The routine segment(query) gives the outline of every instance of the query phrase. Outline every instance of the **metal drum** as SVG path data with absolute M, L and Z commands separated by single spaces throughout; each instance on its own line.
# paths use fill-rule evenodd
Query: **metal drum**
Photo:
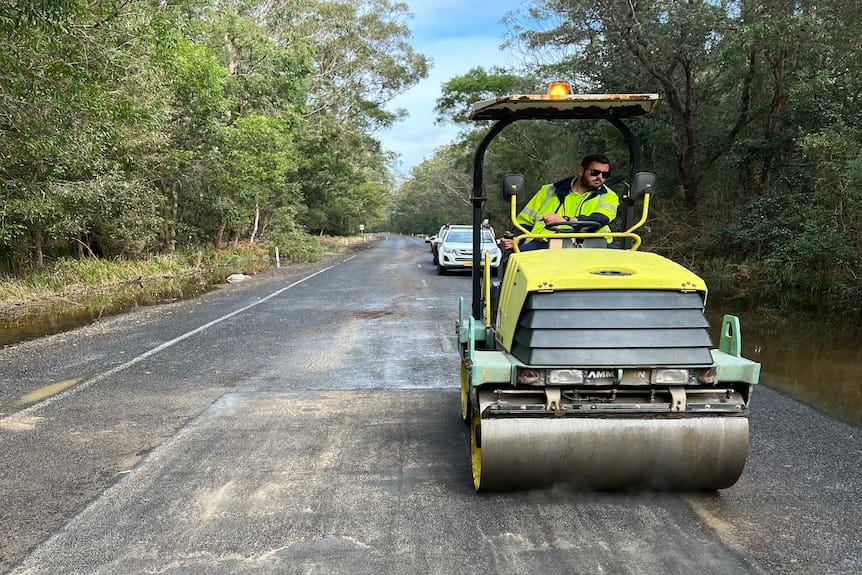
M 474 412 L 472 426 L 472 453 L 474 484 L 480 491 L 498 491 L 550 486 L 561 482 L 592 489 L 616 489 L 628 487 L 687 490 L 710 490 L 730 487 L 737 481 L 743 470 L 747 456 L 749 441 L 747 417 L 640 418 L 526 418 L 512 417 L 479 419 Z

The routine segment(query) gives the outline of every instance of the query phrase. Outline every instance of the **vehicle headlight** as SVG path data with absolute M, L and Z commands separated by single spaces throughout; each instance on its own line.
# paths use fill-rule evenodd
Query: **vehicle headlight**
M 548 380 L 549 384 L 559 385 L 568 384 L 582 384 L 584 381 L 583 371 L 575 369 L 553 369 L 548 371 Z
M 689 369 L 655 369 L 653 372 L 653 384 L 679 385 L 686 385 L 689 381 Z

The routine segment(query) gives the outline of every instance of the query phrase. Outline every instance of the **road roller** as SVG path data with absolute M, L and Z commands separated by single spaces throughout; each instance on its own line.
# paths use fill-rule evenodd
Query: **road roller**
M 473 247 L 471 304 L 461 297 L 456 327 L 461 367 L 461 417 L 469 426 L 472 477 L 476 491 L 507 491 L 566 485 L 587 489 L 717 490 L 734 486 L 743 471 L 749 448 L 748 414 L 753 387 L 759 382 L 760 364 L 743 357 L 739 317 L 724 315 L 715 345 L 705 313 L 707 286 L 698 275 L 669 259 L 642 249 L 638 231 L 647 220 L 650 198 L 656 191 L 656 175 L 640 170 L 640 147 L 625 120 L 652 113 L 660 101 L 657 94 L 572 94 L 566 85 L 562 91 L 501 97 L 473 104 L 471 119 L 493 122 L 474 153 L 472 201 L 474 229 L 479 229 L 484 218 L 483 161 L 488 144 L 509 125 L 520 120 L 575 120 L 608 121 L 617 128 L 628 146 L 630 169 L 627 181 L 612 187 L 620 194 L 619 231 L 599 233 L 586 222 L 571 222 L 534 233 L 518 225 L 516 205 L 527 196 L 524 175 L 503 175 L 500 193 L 509 206 L 516 237 L 504 271 L 495 278 L 478 245 Z M 548 249 L 519 251 L 522 242 L 538 238 L 548 241 Z

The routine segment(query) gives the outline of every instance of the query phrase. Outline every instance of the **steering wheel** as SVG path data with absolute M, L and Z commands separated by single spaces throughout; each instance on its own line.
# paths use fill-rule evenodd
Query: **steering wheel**
M 571 220 L 553 224 L 545 225 L 545 229 L 557 233 L 585 233 L 593 231 L 599 228 L 600 226 L 599 222 L 588 220 L 581 221 L 579 220 Z M 569 229 L 560 229 L 562 228 L 571 228 Z

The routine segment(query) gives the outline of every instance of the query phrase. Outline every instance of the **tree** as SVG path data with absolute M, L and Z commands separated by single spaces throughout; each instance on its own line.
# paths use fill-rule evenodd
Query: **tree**
M 397 119 L 403 112 L 388 112 L 383 106 L 427 75 L 428 63 L 426 57 L 416 53 L 409 42 L 410 31 L 406 23 L 409 16 L 406 4 L 384 0 L 273 0 L 268 3 L 264 18 L 267 29 L 287 43 L 301 41 L 312 47 L 314 70 L 309 79 L 309 116 L 328 115 L 357 126 L 363 133 L 387 126 Z
M 14 249 L 16 242 L 28 241 L 31 264 L 42 266 L 44 237 L 70 237 L 80 244 L 93 230 L 88 228 L 95 221 L 109 221 L 121 205 L 128 207 L 130 201 L 121 194 L 133 187 L 142 206 L 150 205 L 151 189 L 143 182 L 117 175 L 124 171 L 124 161 L 137 140 L 145 136 L 156 109 L 150 106 L 151 101 L 130 89 L 136 81 L 147 77 L 148 45 L 129 40 L 145 33 L 152 13 L 144 7 L 137 11 L 129 7 L 88 6 L 74 2 L 42 2 L 30 6 L 30 11 L 18 6 L 20 27 L 8 30 L 0 42 L 0 65 L 8 72 L 0 94 L 3 116 L 0 120 L 0 180 L 7 196 L 1 209 L 15 224 L 3 240 Z M 126 218 L 123 223 L 145 234 L 151 223 L 150 219 Z M 8 7 L 4 7 L 0 20 L 8 24 Z
M 217 247 L 221 247 L 224 229 L 232 229 L 234 241 L 242 231 L 249 230 L 249 238 L 253 241 L 259 229 L 262 210 L 269 217 L 274 210 L 274 198 L 280 196 L 287 180 L 295 170 L 298 161 L 292 137 L 292 130 L 289 124 L 279 119 L 258 115 L 251 115 L 240 118 L 229 126 L 224 127 L 219 140 L 222 162 L 214 165 L 219 189 L 224 190 L 217 197 L 216 211 L 218 220 L 215 241 Z
M 520 28 L 521 37 L 531 49 L 557 49 L 562 56 L 561 60 L 543 67 L 543 74 L 566 73 L 582 82 L 587 90 L 594 89 L 625 92 L 661 91 L 669 111 L 675 139 L 678 176 L 686 207 L 693 212 L 698 205 L 698 190 L 704 170 L 726 150 L 733 137 L 744 125 L 746 116 L 742 113 L 741 120 L 726 124 L 727 133 L 711 138 L 709 149 L 698 145 L 704 121 L 713 110 L 707 95 L 722 80 L 721 43 L 733 30 L 727 2 L 649 0 L 635 3 L 619 0 L 588 2 L 581 0 L 536 1 L 537 14 L 542 14 L 546 20 L 531 22 L 541 25 L 535 29 Z
M 262 27 L 283 50 L 306 52 L 311 61 L 311 72 L 306 76 L 307 98 L 301 112 L 304 122 L 297 142 L 303 162 L 295 176 L 306 208 L 296 214 L 308 229 L 320 233 L 353 233 L 360 220 L 369 225 L 376 220 L 392 186 L 386 163 L 387 159 L 373 135 L 374 131 L 390 124 L 402 115 L 402 111 L 387 111 L 384 105 L 427 75 L 428 60 L 410 47 L 407 5 L 383 0 L 312 1 L 274 0 L 265 3 L 231 0 L 219 3 L 221 8 L 228 7 Z

